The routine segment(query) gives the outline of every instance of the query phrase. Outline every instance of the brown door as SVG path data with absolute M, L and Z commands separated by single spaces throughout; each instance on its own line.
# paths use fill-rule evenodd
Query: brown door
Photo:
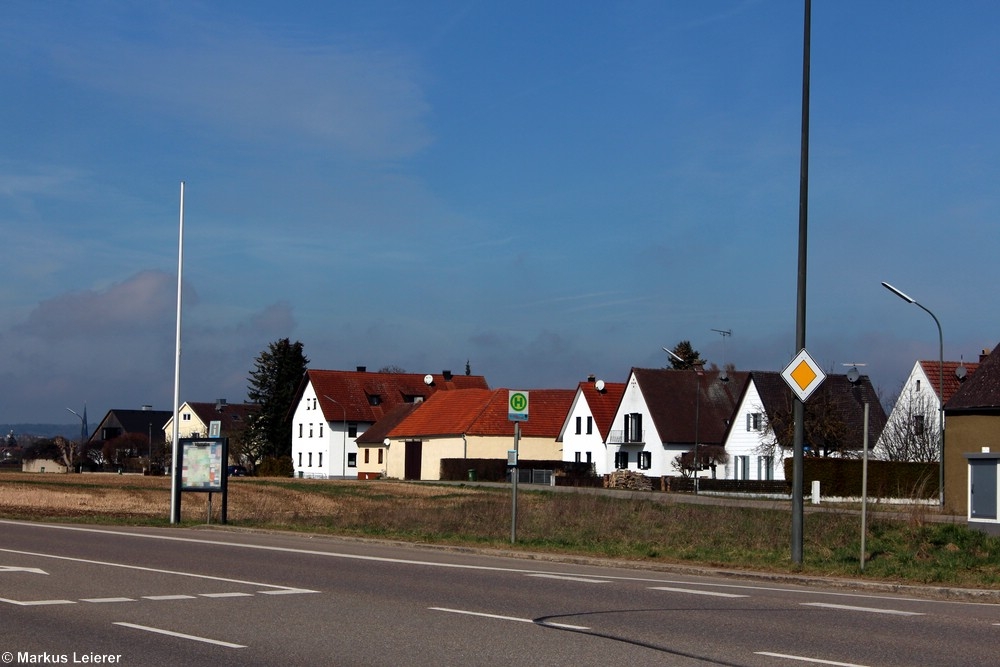
M 404 477 L 407 480 L 419 480 L 421 471 L 422 441 L 406 441 L 405 446 Z

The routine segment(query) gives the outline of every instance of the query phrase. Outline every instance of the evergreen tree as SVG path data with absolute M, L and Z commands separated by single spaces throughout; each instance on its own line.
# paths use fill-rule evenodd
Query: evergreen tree
M 272 343 L 256 358 L 254 367 L 248 379 L 248 399 L 259 406 L 257 411 L 249 420 L 245 440 L 249 456 L 256 463 L 266 456 L 278 457 L 291 455 L 291 443 L 292 437 L 289 413 L 295 392 L 307 368 L 308 361 L 303 352 L 302 342 L 291 343 L 287 337 Z
M 705 367 L 706 360 L 700 358 L 700 354 L 691 344 L 689 340 L 682 340 L 672 350 L 673 354 L 678 356 L 684 361 L 680 361 L 671 354 L 669 360 L 672 368 L 676 370 L 684 370 L 693 368 L 697 366 Z

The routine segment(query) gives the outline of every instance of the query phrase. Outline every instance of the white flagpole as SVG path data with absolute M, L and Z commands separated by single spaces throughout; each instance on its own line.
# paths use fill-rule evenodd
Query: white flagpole
M 177 281 L 176 336 L 173 408 L 173 439 L 171 473 L 171 513 L 170 520 L 172 524 L 180 522 L 179 471 L 178 467 L 179 461 L 178 451 L 179 443 L 179 417 L 181 342 L 182 284 L 184 216 L 184 191 L 185 183 L 181 180 L 180 187 L 180 204 Z

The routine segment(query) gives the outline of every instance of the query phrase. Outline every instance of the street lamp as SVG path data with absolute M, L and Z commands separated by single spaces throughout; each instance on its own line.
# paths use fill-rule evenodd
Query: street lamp
M 343 414 L 343 422 L 342 426 L 343 432 L 343 464 L 342 473 L 345 478 L 347 477 L 347 462 L 346 439 L 347 432 L 346 421 L 346 409 L 340 402 L 324 394 L 323 397 L 341 407 Z
M 697 495 L 699 491 L 699 475 L 701 464 L 699 453 L 700 398 L 701 388 L 701 378 L 704 373 L 703 369 L 699 371 L 700 363 L 692 363 L 691 368 L 696 374 L 695 395 L 696 399 L 695 404 L 695 418 L 694 449 L 695 460 L 694 463 L 694 493 Z M 687 364 L 687 361 L 668 348 L 664 347 L 662 349 L 682 364 Z
M 883 281 L 881 285 L 908 303 L 914 304 L 929 314 L 933 319 L 937 327 L 939 335 L 939 460 L 939 495 L 940 505 L 944 507 L 944 403 L 943 380 L 943 334 L 939 320 L 930 310 L 897 288 Z

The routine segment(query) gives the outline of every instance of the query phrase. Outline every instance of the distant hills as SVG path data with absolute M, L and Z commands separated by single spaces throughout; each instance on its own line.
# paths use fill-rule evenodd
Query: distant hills
M 78 440 L 80 436 L 81 423 L 71 424 L 0 424 L 0 437 L 5 438 L 12 431 L 16 437 L 27 436 L 32 436 L 40 438 L 52 438 L 56 436 L 62 436 L 71 440 Z

